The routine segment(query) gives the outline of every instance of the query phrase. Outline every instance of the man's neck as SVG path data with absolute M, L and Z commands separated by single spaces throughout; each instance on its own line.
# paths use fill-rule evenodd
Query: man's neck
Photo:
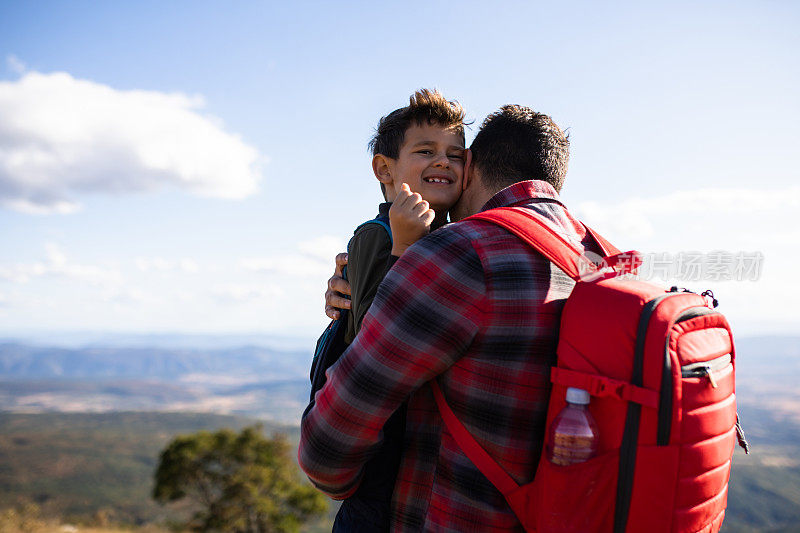
M 494 191 L 485 189 L 481 184 L 477 189 L 469 204 L 469 211 L 468 216 L 479 212 L 489 201 L 493 197 L 502 189 Z

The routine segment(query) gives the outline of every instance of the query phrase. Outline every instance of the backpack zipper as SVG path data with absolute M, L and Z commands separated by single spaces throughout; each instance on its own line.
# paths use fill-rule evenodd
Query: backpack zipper
M 673 408 L 672 403 L 672 390 L 673 386 L 672 367 L 669 351 L 669 346 L 670 336 L 667 336 L 664 349 L 664 355 L 658 416 L 657 439 L 657 445 L 668 445 L 669 443 Z M 696 306 L 688 309 L 681 313 L 675 320 L 674 325 L 701 316 L 713 314 L 717 312 L 705 306 Z
M 696 378 L 708 377 L 710 385 L 714 388 L 718 387 L 716 380 L 713 374 L 723 369 L 731 363 L 731 354 L 726 354 L 709 361 L 689 364 L 681 367 L 682 378 Z
M 625 533 L 631 503 L 634 472 L 639 431 L 641 405 L 634 402 L 629 402 L 620 450 L 617 489 L 614 516 L 613 533 Z M 667 298 L 677 295 L 677 291 L 670 291 L 647 302 L 642 308 L 637 327 L 631 383 L 637 386 L 643 386 L 643 374 L 645 341 L 650 319 L 661 302 Z

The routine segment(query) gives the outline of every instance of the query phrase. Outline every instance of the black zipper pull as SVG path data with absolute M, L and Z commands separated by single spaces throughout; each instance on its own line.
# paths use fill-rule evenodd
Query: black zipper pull
M 676 286 L 672 286 L 668 292 L 673 293 L 681 292 L 686 293 L 690 293 L 697 294 L 692 291 L 686 288 Z
M 710 299 L 710 303 L 709 307 L 713 309 L 714 308 L 718 307 L 719 303 L 717 299 L 715 298 L 712 290 L 707 290 L 703 292 L 702 291 L 701 296 L 707 299 Z

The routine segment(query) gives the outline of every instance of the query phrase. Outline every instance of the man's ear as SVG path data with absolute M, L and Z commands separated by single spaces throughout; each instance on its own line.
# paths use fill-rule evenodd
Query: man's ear
M 378 180 L 385 185 L 392 186 L 393 182 L 391 164 L 390 160 L 385 156 L 381 154 L 377 154 L 373 157 L 372 164 L 373 172 Z
M 472 161 L 472 153 L 470 149 L 466 149 L 464 156 L 465 157 L 464 164 L 464 176 L 462 182 L 462 193 L 468 188 L 470 180 L 473 179 L 474 173 L 474 167 Z

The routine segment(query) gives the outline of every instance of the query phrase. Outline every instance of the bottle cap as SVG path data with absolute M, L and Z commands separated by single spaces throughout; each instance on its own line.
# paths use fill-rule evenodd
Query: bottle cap
M 566 401 L 571 404 L 588 405 L 590 402 L 590 396 L 588 391 L 579 388 L 569 387 L 566 393 Z

